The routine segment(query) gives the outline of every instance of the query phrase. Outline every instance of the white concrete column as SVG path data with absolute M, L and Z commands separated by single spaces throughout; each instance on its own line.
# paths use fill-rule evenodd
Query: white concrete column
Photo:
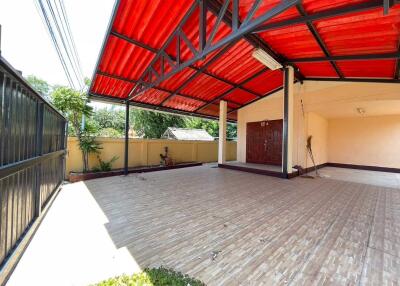
M 219 114 L 219 134 L 218 155 L 218 164 L 222 164 L 225 163 L 226 159 L 226 140 L 227 120 L 227 102 L 222 100 L 220 101 Z
M 294 115 L 294 69 L 290 66 L 286 66 L 284 74 L 284 96 L 283 127 L 283 140 L 282 149 L 283 147 L 282 158 L 283 163 L 282 166 L 282 171 L 285 175 L 292 173 L 293 161 L 292 157 L 293 153 Z

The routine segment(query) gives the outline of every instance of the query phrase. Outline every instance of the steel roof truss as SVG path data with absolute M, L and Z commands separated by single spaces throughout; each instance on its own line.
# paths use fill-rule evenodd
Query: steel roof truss
M 229 44 L 236 42 L 246 34 L 250 33 L 263 23 L 268 20 L 292 7 L 300 2 L 300 0 L 287 0 L 282 2 L 271 9 L 254 18 L 253 15 L 258 11 L 259 5 L 259 0 L 255 1 L 248 15 L 250 18 L 245 20 L 245 22 L 239 25 L 237 30 L 232 32 L 226 36 L 214 43 L 206 44 L 204 50 L 196 49 L 183 31 L 184 25 L 193 13 L 198 9 L 208 9 L 208 5 L 204 3 L 200 4 L 202 2 L 208 0 L 197 0 L 189 10 L 174 32 L 171 35 L 139 79 L 138 83 L 133 87 L 128 96 L 128 100 L 130 100 L 141 94 L 146 90 L 158 84 L 183 70 L 183 69 L 204 58 L 209 54 Z M 177 38 L 181 37 L 185 42 L 193 53 L 193 56 L 184 62 L 175 62 L 176 64 L 167 72 L 163 69 L 165 73 L 158 77 L 152 75 L 153 73 L 154 66 L 163 54 L 170 45 L 173 40 Z M 206 22 L 200 20 L 198 26 L 203 25 L 203 27 L 198 27 L 199 31 L 204 31 L 206 28 Z M 238 13 L 232 13 L 233 17 L 238 17 Z M 239 23 L 239 19 L 234 19 L 234 21 Z M 145 78 L 148 73 L 147 82 Z M 182 49 L 179 49 L 179 56 Z M 163 64 L 164 60 L 159 62 Z M 232 0 L 224 0 L 227 1 L 234 1 Z M 202 14 L 207 13 L 203 11 Z

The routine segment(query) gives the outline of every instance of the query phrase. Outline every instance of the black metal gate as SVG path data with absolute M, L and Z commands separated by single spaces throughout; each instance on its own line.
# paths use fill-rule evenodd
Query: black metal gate
M 66 140 L 66 119 L 27 84 L 20 74 L 16 71 L 0 56 L 0 267 L 4 264 L 34 221 L 40 214 L 50 197 L 61 183 L 64 175 Z

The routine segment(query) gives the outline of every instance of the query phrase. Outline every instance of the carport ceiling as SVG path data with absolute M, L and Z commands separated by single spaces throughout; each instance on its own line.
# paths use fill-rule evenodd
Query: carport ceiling
M 251 56 L 254 48 L 261 48 L 283 66 L 289 64 L 295 67 L 296 81 L 317 80 L 391 82 L 399 83 L 400 49 L 400 4 L 396 1 L 334 0 L 187 0 L 121 0 L 116 3 L 92 81 L 89 93 L 92 98 L 121 102 L 129 100 L 132 105 L 153 109 L 212 118 L 218 117 L 219 100 L 228 101 L 228 119 L 236 121 L 237 110 L 282 88 L 283 82 L 282 70 L 270 70 Z

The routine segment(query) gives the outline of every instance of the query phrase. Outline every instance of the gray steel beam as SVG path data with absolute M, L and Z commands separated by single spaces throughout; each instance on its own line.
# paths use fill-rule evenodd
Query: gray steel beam
M 248 42 L 248 43 L 257 48 L 261 48 L 278 62 L 282 64 L 287 59 L 282 56 L 275 53 L 258 35 L 254 34 L 247 34 L 242 37 Z M 233 0 L 233 6 L 232 4 L 233 9 L 232 14 L 229 10 L 224 13 L 222 20 L 235 31 L 235 27 L 242 24 L 239 20 L 238 13 L 239 13 L 238 0 Z M 222 6 L 218 0 L 208 0 L 210 4 L 210 9 L 215 15 L 219 15 L 219 11 L 224 10 L 224 6 Z M 298 70 L 295 66 L 295 75 L 300 81 L 305 77 Z M 257 5 L 257 3 L 254 4 Z
M 111 35 L 115 36 L 128 42 L 135 45 L 152 52 L 156 54 L 160 51 L 159 50 L 149 46 L 136 40 L 130 38 L 124 35 L 114 31 L 111 31 Z M 204 69 L 200 72 L 206 75 L 230 85 L 234 86 L 238 86 L 239 85 L 226 79 L 220 77 L 211 73 Z M 257 96 L 261 96 L 261 95 L 243 87 L 238 87 L 241 89 L 245 91 L 253 94 Z M 200 71 L 201 68 L 197 67 L 193 65 L 191 65 L 188 67 L 196 71 Z M 176 58 L 170 55 L 167 55 L 174 61 L 178 60 Z M 100 73 L 100 71 L 97 72 Z
M 285 178 L 289 177 L 288 176 L 287 164 L 288 162 L 288 151 L 289 123 L 289 83 L 289 70 L 286 66 L 284 69 L 284 92 L 283 103 L 284 107 L 283 118 L 283 124 L 282 145 L 282 172 Z
M 98 70 L 97 74 L 108 77 L 132 83 L 136 83 L 139 81 L 133 80 L 119 76 L 114 75 L 99 71 Z M 207 101 L 205 101 L 199 98 L 193 96 L 187 95 L 181 93 L 177 93 L 175 94 L 189 99 L 193 99 L 204 103 L 204 104 L 209 102 Z M 173 93 L 175 92 L 164 88 L 158 87 L 152 87 L 153 89 L 161 91 L 168 93 Z M 239 103 L 229 100 L 227 101 L 234 104 L 239 104 Z M 242 87 L 238 87 L 238 88 L 242 88 L 243 89 Z
M 400 79 L 393 79 L 373 78 L 367 78 L 369 79 L 363 78 L 345 78 L 341 79 L 337 78 L 321 78 L 309 77 L 304 80 L 306 81 L 328 81 L 347 82 L 355 82 L 374 83 L 400 83 Z
M 125 114 L 125 140 L 124 159 L 124 175 L 128 175 L 128 167 L 129 149 L 129 109 L 130 105 L 128 99 L 125 104 L 126 105 Z
M 343 16 L 356 13 L 370 10 L 376 8 L 382 8 L 382 0 L 374 0 L 374 1 L 346 6 L 342 8 L 332 9 L 326 11 L 320 12 L 315 13 L 311 15 L 299 17 L 274 23 L 262 25 L 255 29 L 252 33 L 259 33 L 280 28 L 288 27 L 293 25 L 300 24 L 304 24 L 311 21 L 311 22 L 316 21 L 327 19 L 334 17 Z
M 205 70 L 212 64 L 224 55 L 228 49 L 229 50 L 232 46 L 232 44 L 228 45 L 227 45 L 221 50 L 211 59 L 199 69 L 191 76 L 186 80 L 172 93 L 162 101 L 160 105 L 162 105 L 175 95 L 180 92 L 190 83 L 201 73 Z
M 197 117 L 206 119 L 215 120 L 219 120 L 218 116 L 214 116 L 196 113 L 194 112 L 187 111 L 175 109 L 170 108 L 157 105 L 150 104 L 132 101 L 130 101 L 130 106 L 135 106 L 140 108 L 163 112 L 180 115 Z M 111 96 L 103 95 L 101 94 L 89 93 L 89 96 L 94 100 L 116 104 L 125 105 L 126 101 L 126 100 L 118 98 Z M 230 119 L 232 120 L 227 120 L 230 122 L 235 122 L 237 121 Z
M 309 30 L 312 34 L 314 38 L 323 52 L 324 52 L 325 56 L 330 57 L 330 54 L 327 47 L 322 39 L 319 34 L 313 23 L 311 21 L 307 21 L 306 24 Z M 339 78 L 343 78 L 344 76 L 343 74 L 337 65 L 334 61 L 330 61 L 330 63 L 339 77 Z M 301 16 L 308 16 L 302 5 L 303 4 L 299 4 L 296 6 L 298 11 Z
M 296 5 L 301 0 L 286 0 L 277 5 L 273 8 L 267 11 L 245 24 L 240 25 L 238 29 L 230 34 L 221 39 L 217 42 L 196 53 L 192 58 L 183 63 L 177 64 L 174 66 L 172 70 L 165 74 L 161 75 L 154 80 L 151 71 L 151 66 L 155 64 L 159 60 L 161 55 L 160 53 L 155 57 L 141 77 L 139 81 L 131 91 L 128 97 L 129 100 L 158 84 L 181 71 L 192 64 L 204 58 L 209 54 L 229 44 L 239 40 L 245 35 L 255 30 L 258 26 L 277 15 Z M 163 52 L 177 35 L 184 35 L 181 33 L 182 27 L 193 12 L 196 7 L 192 7 L 186 15 L 175 31 L 166 42 L 160 51 Z M 144 80 L 148 77 L 149 81 Z
M 37 158 L 42 158 L 43 152 L 43 138 L 44 116 L 44 103 L 37 101 L 36 128 L 36 154 L 35 154 Z M 41 213 L 42 207 L 41 184 L 42 186 L 42 165 L 40 160 L 35 167 L 36 178 L 35 179 L 35 188 L 34 192 L 35 198 L 35 217 L 39 217 Z
M 196 112 L 212 104 L 213 104 L 219 100 L 223 99 L 226 96 L 230 93 L 237 89 L 237 87 L 232 87 L 232 88 L 223 93 L 219 96 L 202 106 L 201 106 L 197 109 L 194 111 Z M 240 85 L 246 84 L 247 83 L 260 75 L 265 72 L 269 70 L 269 69 L 265 67 L 265 68 L 254 74 L 250 77 L 240 83 Z M 225 99 L 223 100 L 227 101 L 229 100 Z M 261 97 L 256 97 L 259 98 Z
M 285 64 L 297 63 L 318 62 L 340 61 L 353 61 L 374 60 L 396 59 L 400 59 L 400 50 L 399 52 L 380 54 L 374 54 L 352 55 L 336 56 L 320 57 L 304 58 L 294 59 L 290 59 L 285 62 Z

